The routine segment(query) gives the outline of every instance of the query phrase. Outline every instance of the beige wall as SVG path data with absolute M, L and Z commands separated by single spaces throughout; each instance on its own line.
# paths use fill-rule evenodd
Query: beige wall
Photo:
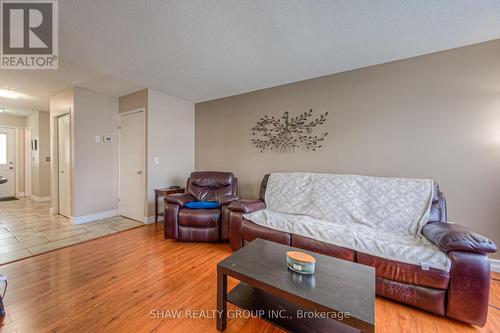
M 119 98 L 119 111 L 120 113 L 143 108 L 147 108 L 148 100 L 148 89 L 144 89 L 139 91 L 123 96 Z
M 74 210 L 72 216 L 76 217 L 118 210 L 118 98 L 76 87 L 74 91 L 75 96 L 74 131 Z M 102 141 L 102 136 L 111 136 L 112 142 L 107 144 Z M 101 137 L 101 142 L 96 144 L 95 137 Z
M 71 204 L 71 217 L 74 218 L 101 213 L 117 213 L 118 203 L 118 139 L 117 135 L 118 125 L 118 98 L 81 88 L 75 87 L 62 92 L 50 98 L 51 146 L 51 155 L 53 159 L 57 159 L 57 134 L 56 129 L 57 117 L 69 113 L 71 125 Z M 52 202 L 54 211 L 58 212 L 57 201 L 58 203 L 57 165 L 53 162 L 51 172 L 54 176 L 52 183 Z M 102 141 L 102 136 L 111 136 L 112 142 L 107 144 Z M 101 142 L 96 144 L 95 137 L 101 137 Z
M 17 166 L 17 175 L 18 189 L 17 187 L 18 192 L 22 193 L 25 191 L 24 162 L 25 156 L 24 151 L 24 129 L 26 126 L 26 117 L 19 117 L 10 115 L 0 114 L 0 126 L 13 127 L 17 128 L 18 143 L 17 150 L 18 157 Z
M 145 203 L 145 216 L 150 217 L 154 215 L 154 189 L 174 185 L 184 185 L 188 175 L 194 168 L 194 104 L 162 93 L 151 89 L 146 89 L 119 98 L 119 113 L 145 108 L 146 114 L 146 159 L 145 164 L 146 170 L 145 177 L 146 181 L 145 188 L 145 195 L 147 199 Z M 156 156 L 159 160 L 159 164 L 154 163 Z
M 39 189 L 39 150 L 34 150 L 32 149 L 30 154 L 31 158 L 31 194 L 38 197 Z M 31 134 L 31 140 L 37 140 L 39 145 L 39 112 L 35 112 L 26 118 L 26 127 L 30 128 Z
M 309 171 L 388 176 L 435 178 L 447 196 L 449 220 L 472 227 L 500 244 L 500 52 L 500 39 L 489 42 L 296 83 L 204 103 L 196 104 L 196 170 L 232 170 L 240 178 L 240 193 L 245 197 L 256 197 L 260 180 L 265 173 L 281 171 Z M 250 142 L 250 129 L 261 116 L 268 115 L 281 115 L 285 110 L 296 115 L 312 108 L 316 115 L 329 111 L 328 122 L 318 130 L 330 133 L 323 147 L 319 152 L 299 151 L 293 154 L 260 153 Z
M 38 150 L 31 150 L 31 157 L 32 161 L 31 166 L 31 194 L 36 197 L 41 198 L 46 198 L 50 196 L 50 161 L 46 161 L 50 154 L 50 123 L 49 125 L 50 115 L 48 112 L 36 111 L 26 118 L 26 127 L 30 128 L 32 140 L 37 140 Z
M 194 103 L 188 102 L 162 93 L 148 88 L 148 133 L 147 137 L 148 147 L 147 157 L 148 201 L 148 216 L 154 216 L 154 189 L 165 187 L 172 185 L 184 185 L 188 176 L 194 169 L 195 144 L 194 143 L 195 132 L 194 127 L 195 121 L 194 116 L 195 108 Z M 159 158 L 159 164 L 154 163 L 155 157 Z
M 0 126 L 6 126 L 11 127 L 24 128 L 26 125 L 26 118 L 24 117 L 13 116 L 13 115 L 0 114 Z
M 50 158 L 50 114 L 47 112 L 39 112 L 39 156 L 40 160 L 39 169 L 39 191 L 38 196 L 43 197 L 50 197 L 50 167 L 51 161 L 46 159 Z

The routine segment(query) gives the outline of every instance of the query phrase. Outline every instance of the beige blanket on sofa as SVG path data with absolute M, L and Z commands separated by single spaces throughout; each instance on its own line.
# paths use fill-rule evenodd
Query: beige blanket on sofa
M 420 234 L 422 227 L 428 221 L 433 194 L 433 180 L 396 178 L 372 177 L 353 175 L 319 174 L 310 173 L 275 173 L 270 175 L 265 195 L 267 209 L 248 214 L 243 217 L 257 224 L 273 229 L 304 236 L 388 259 L 449 271 L 450 266 L 449 258 Z

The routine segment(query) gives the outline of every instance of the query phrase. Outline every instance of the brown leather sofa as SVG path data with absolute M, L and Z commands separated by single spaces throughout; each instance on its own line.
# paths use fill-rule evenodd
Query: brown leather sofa
M 373 266 L 376 270 L 376 294 L 381 296 L 420 308 L 430 312 L 480 326 L 484 325 L 487 317 L 490 279 L 490 264 L 486 253 L 496 252 L 496 245 L 488 239 L 457 224 L 446 223 L 446 200 L 436 184 L 430 219 L 423 229 L 423 235 L 448 255 L 451 262 L 451 270 L 447 272 L 435 269 L 422 270 L 421 266 L 389 260 L 351 250 L 298 235 L 286 233 L 261 226 L 243 218 L 243 214 L 265 209 L 265 192 L 268 176 L 266 174 L 261 185 L 259 200 L 241 200 L 232 202 L 229 206 L 230 214 L 230 244 L 234 251 L 256 238 L 264 239 L 363 264 Z
M 240 198 L 236 195 L 238 182 L 237 178 L 230 172 L 211 172 L 193 172 L 187 180 L 186 193 L 182 194 L 173 194 L 165 197 L 165 212 L 164 216 L 165 220 L 164 233 L 166 239 L 176 239 L 182 241 L 201 241 L 206 242 L 229 241 L 229 215 L 228 204 Z M 184 207 L 185 204 L 194 201 L 218 201 L 221 207 L 216 209 L 191 209 Z

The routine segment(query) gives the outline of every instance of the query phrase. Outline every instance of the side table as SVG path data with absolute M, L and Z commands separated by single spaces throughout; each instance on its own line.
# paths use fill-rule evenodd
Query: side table
M 160 189 L 156 189 L 154 190 L 155 194 L 155 223 L 159 222 L 158 221 L 158 217 L 160 216 L 164 216 L 164 212 L 159 213 L 158 210 L 158 200 L 160 196 L 166 196 L 172 194 L 180 193 L 184 193 L 185 192 L 185 188 L 174 189 L 168 188 L 162 188 Z

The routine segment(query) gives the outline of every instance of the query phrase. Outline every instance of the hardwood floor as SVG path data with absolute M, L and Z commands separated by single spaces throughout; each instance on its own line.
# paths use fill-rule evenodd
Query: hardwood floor
M 7 314 L 1 323 L 0 332 L 206 332 L 215 332 L 215 318 L 187 319 L 152 318 L 151 311 L 160 310 L 181 311 L 184 315 L 189 310 L 210 310 L 216 307 L 216 263 L 232 253 L 227 244 L 183 243 L 163 239 L 162 225 L 148 225 L 1 266 L 0 273 L 8 275 L 9 286 L 5 300 Z M 486 327 L 481 329 L 437 316 L 377 297 L 376 306 L 376 332 L 500 332 L 500 310 L 491 307 Z M 276 328 L 259 319 L 238 319 L 229 319 L 227 332 L 282 332 Z M 490 304 L 500 308 L 500 281 L 492 280 Z M 237 282 L 229 279 L 228 288 L 234 287 Z

